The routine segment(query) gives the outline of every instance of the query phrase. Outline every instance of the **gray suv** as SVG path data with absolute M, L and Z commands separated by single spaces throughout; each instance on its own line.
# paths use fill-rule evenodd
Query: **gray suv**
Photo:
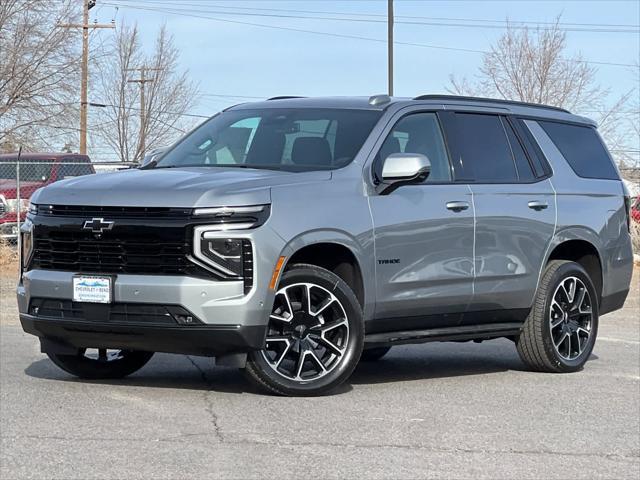
M 595 345 L 599 316 L 622 306 L 628 293 L 632 270 L 628 199 L 617 170 L 592 121 L 552 107 L 486 99 L 430 95 L 405 100 L 381 95 L 368 98 L 279 98 L 238 105 L 215 115 L 142 169 L 63 180 L 35 192 L 22 232 L 22 274 L 17 293 L 23 330 L 39 337 L 42 349 L 58 367 L 82 378 L 120 378 L 141 368 L 156 351 L 215 357 L 218 364 L 243 368 L 251 379 L 272 393 L 287 395 L 316 395 L 328 392 L 347 380 L 359 361 L 377 361 L 395 345 L 439 341 L 481 341 L 505 336 L 513 341 L 523 361 L 534 371 L 571 372 L 582 368 Z

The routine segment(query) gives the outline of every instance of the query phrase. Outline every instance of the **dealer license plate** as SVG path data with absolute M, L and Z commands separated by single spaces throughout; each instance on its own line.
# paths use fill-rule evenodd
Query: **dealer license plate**
M 79 275 L 73 277 L 73 300 L 77 302 L 100 303 L 111 303 L 112 299 L 112 277 L 90 276 Z

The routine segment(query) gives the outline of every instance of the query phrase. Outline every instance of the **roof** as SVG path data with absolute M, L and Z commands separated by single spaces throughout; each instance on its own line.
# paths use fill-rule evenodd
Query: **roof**
M 449 95 L 423 95 L 415 98 L 399 97 L 388 97 L 388 101 L 380 101 L 383 95 L 372 97 L 299 97 L 289 96 L 275 97 L 264 101 L 243 103 L 229 108 L 235 110 L 273 108 L 326 108 L 359 109 L 379 111 L 385 110 L 391 106 L 432 105 L 445 109 L 451 106 L 477 107 L 495 109 L 508 114 L 545 118 L 552 120 L 565 121 L 584 124 L 595 125 L 593 121 L 587 118 L 572 114 L 567 110 L 552 106 L 507 100 Z M 375 97 L 378 101 L 370 101 Z

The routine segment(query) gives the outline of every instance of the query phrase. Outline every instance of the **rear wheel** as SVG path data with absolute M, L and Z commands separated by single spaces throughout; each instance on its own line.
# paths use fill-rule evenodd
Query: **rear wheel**
M 364 333 L 362 311 L 355 295 L 348 285 L 332 272 L 313 265 L 298 264 L 285 272 L 278 288 L 269 321 L 269 326 L 264 350 L 250 353 L 245 370 L 255 383 L 273 393 L 294 396 L 311 396 L 325 394 L 340 385 L 350 376 L 358 361 L 362 350 Z
M 131 374 L 143 367 L 153 356 L 153 352 L 101 349 L 82 349 L 75 355 L 64 355 L 52 353 L 47 353 L 50 359 L 59 367 L 69 373 L 78 377 L 88 379 L 109 379 L 122 378 Z
M 374 362 L 379 360 L 385 356 L 389 352 L 391 348 L 390 346 L 384 346 L 386 347 L 381 347 L 367 348 L 363 350 L 360 360 L 362 362 Z
M 521 334 L 517 341 L 517 348 L 521 358 L 529 367 L 537 371 L 558 372 L 572 372 L 581 369 L 589 358 L 595 343 L 598 325 L 598 297 L 590 277 L 581 265 L 571 261 L 556 260 L 549 262 L 543 274 L 533 307 L 525 323 Z

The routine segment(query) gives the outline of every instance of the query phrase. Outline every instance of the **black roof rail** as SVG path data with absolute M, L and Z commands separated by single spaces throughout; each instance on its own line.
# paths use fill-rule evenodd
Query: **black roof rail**
M 267 99 L 267 101 L 278 100 L 290 99 L 301 98 L 305 98 L 307 97 L 299 96 L 289 96 L 286 95 L 282 96 L 278 96 L 272 97 Z
M 421 95 L 413 98 L 413 100 L 457 100 L 477 102 L 485 102 L 512 105 L 541 108 L 559 111 L 570 114 L 571 112 L 565 109 L 558 107 L 540 104 L 510 100 L 479 97 L 475 97 L 451 95 L 428 94 L 426 95 Z

